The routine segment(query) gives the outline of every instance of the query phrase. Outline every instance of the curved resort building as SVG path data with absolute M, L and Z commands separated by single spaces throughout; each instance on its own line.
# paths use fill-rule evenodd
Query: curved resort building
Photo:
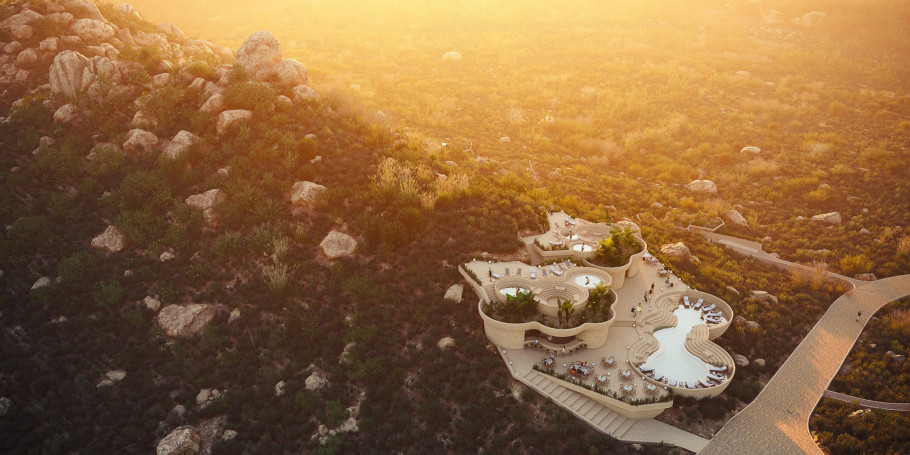
M 637 421 L 654 417 L 671 406 L 674 395 L 698 398 L 713 397 L 723 392 L 735 374 L 736 367 L 730 354 L 711 341 L 724 333 L 734 318 L 730 305 L 718 297 L 689 288 L 649 253 L 637 225 L 628 220 L 612 224 L 587 222 L 557 211 L 548 215 L 550 228 L 546 233 L 524 238 L 531 262 L 473 260 L 462 265 L 460 271 L 479 298 L 477 310 L 484 324 L 485 335 L 496 346 L 513 377 L 556 402 L 589 424 L 622 440 L 649 441 L 635 436 Z M 622 254 L 597 253 L 602 243 L 609 245 L 623 244 Z

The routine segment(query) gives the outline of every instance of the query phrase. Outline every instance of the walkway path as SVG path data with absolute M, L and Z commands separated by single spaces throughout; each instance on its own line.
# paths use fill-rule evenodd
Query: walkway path
M 731 419 L 699 455 L 726 454 L 756 454 L 801 453 L 822 454 L 808 430 L 808 421 L 815 407 L 873 314 L 887 303 L 910 294 L 910 275 L 903 275 L 867 283 L 846 293 L 836 300 L 751 404 Z M 862 311 L 862 317 L 857 321 L 857 311 Z
M 855 403 L 863 407 L 892 411 L 905 412 L 910 412 L 910 403 L 897 403 L 883 402 L 864 399 L 836 392 L 830 390 L 826 390 L 823 396 L 845 402 Z

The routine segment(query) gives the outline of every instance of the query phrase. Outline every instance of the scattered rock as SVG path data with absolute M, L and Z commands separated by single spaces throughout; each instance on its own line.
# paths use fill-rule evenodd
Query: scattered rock
M 55 37 L 50 37 L 43 40 L 39 43 L 39 50 L 43 52 L 53 53 L 57 51 L 59 47 L 59 38 Z
M 222 435 L 222 440 L 225 441 L 230 441 L 234 439 L 235 439 L 238 434 L 235 430 L 234 430 L 229 429 L 224 431 Z
M 166 262 L 174 259 L 177 257 L 170 251 L 163 251 L 159 256 L 160 263 L 161 262 Z
M 761 243 L 771 243 L 773 240 L 771 236 L 766 236 L 761 239 Z
M 156 28 L 170 37 L 182 42 L 186 40 L 187 38 L 183 31 L 176 26 L 168 22 L 162 22 L 157 25 Z
M 817 215 L 811 217 L 811 221 L 817 221 L 826 223 L 837 224 L 841 224 L 842 220 L 841 214 L 838 212 L 830 212 L 826 213 Z
M 873 273 L 861 273 L 863 274 L 858 274 L 854 276 L 854 279 L 865 281 L 876 281 L 877 279 L 876 275 Z
M 51 283 L 51 281 L 49 277 L 41 277 L 31 286 L 31 290 L 34 290 L 49 286 Z
M 734 225 L 744 228 L 749 228 L 748 222 L 739 211 L 732 209 L 727 211 L 725 215 L 728 221 Z
M 7 397 L 0 397 L 0 417 L 1 417 L 7 414 L 11 408 L 12 404 L 11 400 Z
M 116 8 L 116 10 L 128 16 L 131 16 L 136 19 L 141 19 L 140 13 L 131 5 L 127 3 L 120 3 Z
M 202 142 L 202 139 L 188 131 L 180 130 L 163 150 L 163 156 L 172 159 L 176 159 L 182 155 L 191 147 Z
M 171 73 L 161 73 L 156 75 L 151 78 L 152 85 L 156 87 L 162 87 L 166 86 L 170 83 L 171 79 Z
M 357 240 L 346 234 L 336 230 L 332 230 L 322 241 L 320 245 L 325 255 L 330 259 L 334 259 L 349 256 L 353 253 L 357 246 Z
M 872 410 L 870 409 L 861 409 L 853 412 L 846 417 L 850 418 L 854 418 L 861 417 L 872 414 Z
M 735 354 L 732 356 L 737 367 L 745 367 L 749 365 L 750 363 L 748 359 L 744 356 L 739 354 Z
M 295 182 L 291 190 L 291 201 L 293 205 L 300 206 L 308 206 L 314 203 L 320 194 L 324 193 L 328 189 L 324 186 L 308 181 L 300 181 Z
M 229 324 L 234 322 L 240 319 L 241 315 L 239 308 L 234 308 L 236 309 L 233 309 L 229 316 L 228 322 Z
M 200 452 L 201 441 L 197 430 L 191 426 L 182 426 L 175 429 L 158 443 L 156 450 L 156 455 L 196 455 Z
M 16 60 L 16 65 L 20 68 L 26 69 L 30 69 L 37 65 L 40 59 L 40 55 L 38 51 L 34 48 L 29 48 L 22 51 L 17 55 Z
M 65 0 L 63 4 L 65 10 L 74 15 L 79 17 L 83 17 L 95 20 L 102 21 L 106 20 L 97 7 L 86 0 Z
M 188 338 L 193 336 L 202 332 L 207 325 L 211 322 L 218 310 L 218 306 L 211 304 L 196 304 L 180 305 L 172 304 L 164 307 L 158 315 L 157 319 L 160 326 L 168 336 L 175 337 Z
M 294 103 L 301 103 L 313 101 L 318 101 L 320 98 L 318 94 L 313 89 L 308 86 L 304 85 L 299 85 L 294 87 L 291 92 Z
M 660 251 L 663 254 L 671 257 L 680 259 L 684 260 L 688 260 L 692 257 L 689 249 L 685 244 L 681 242 L 670 244 L 666 244 L 661 246 Z
M 761 331 L 761 327 L 757 322 L 753 321 L 746 321 L 744 324 L 745 329 L 750 332 L 756 333 Z
M 239 123 L 245 122 L 252 119 L 253 114 L 250 110 L 237 109 L 220 112 L 216 126 L 216 130 L 218 134 L 222 134 Z
M 871 232 L 866 228 L 862 228 L 859 232 L 859 234 L 864 235 L 871 235 Z
M 454 347 L 455 345 L 453 338 L 449 337 L 444 337 L 438 341 L 437 346 L 440 350 L 445 350 L 451 347 Z
M 131 121 L 131 127 L 134 129 L 140 129 L 144 130 L 152 127 L 157 125 L 157 121 L 146 114 L 142 111 L 137 111 L 134 115 Z
M 126 372 L 122 370 L 111 370 L 106 373 L 105 379 L 99 382 L 95 387 L 109 387 L 122 380 L 126 377 Z
M 504 136 L 499 139 L 500 143 L 510 143 L 511 141 L 510 137 L 506 136 Z
M 92 239 L 91 244 L 93 248 L 112 253 L 116 253 L 121 251 L 126 247 L 128 243 L 124 234 L 115 226 L 109 225 L 103 233 Z
M 139 154 L 150 151 L 156 146 L 158 139 L 156 135 L 146 130 L 136 128 L 128 131 L 126 140 L 122 146 L 125 151 L 134 154 Z
M 185 201 L 186 204 L 202 211 L 204 216 L 209 223 L 214 222 L 214 207 L 219 204 L 223 203 L 226 198 L 226 193 L 220 189 L 212 189 L 203 193 L 189 196 Z
M 717 189 L 716 185 L 713 181 L 709 180 L 694 180 L 685 186 L 689 191 L 697 193 L 713 194 L 717 194 Z
M 741 153 L 748 153 L 757 154 L 761 153 L 761 149 L 759 147 L 751 146 L 746 146 L 748 147 L 744 147 L 741 149 Z
M 444 296 L 444 301 L 452 303 L 460 303 L 463 298 L 463 284 L 454 284 L 448 288 Z
M 726 289 L 732 293 L 737 296 L 738 296 L 742 295 L 740 293 L 737 289 L 732 286 L 728 286 L 730 285 L 726 286 Z
M 655 201 L 649 206 L 655 209 L 663 209 L 664 207 L 664 205 L 662 203 Z
M 311 391 L 315 391 L 320 389 L 327 385 L 328 383 L 327 379 L 318 372 L 315 372 L 306 378 L 305 383 L 305 389 Z
M 766 360 L 761 358 L 757 358 L 752 362 L 756 368 L 764 368 L 767 364 Z
M 160 300 L 157 299 L 151 296 L 146 296 L 143 300 L 143 305 L 149 310 L 153 312 L 157 312 L 160 308 L 161 304 Z
M 262 81 L 269 77 L 276 66 L 281 60 L 281 46 L 278 40 L 269 31 L 258 31 L 251 35 L 241 46 L 236 53 L 236 63 L 245 69 L 252 79 Z
M 774 295 L 762 290 L 753 290 L 750 296 L 757 300 L 765 303 L 774 304 L 778 304 L 778 298 Z
M 277 397 L 279 397 L 285 394 L 285 388 L 286 384 L 285 381 L 279 381 L 279 382 L 275 384 L 274 389 L 276 398 Z
M 462 54 L 456 51 L 449 51 L 444 53 L 441 59 L 443 61 L 459 61 L 463 58 Z
M 78 115 L 78 111 L 77 107 L 73 104 L 65 104 L 56 110 L 53 117 L 55 123 L 60 124 L 68 124 L 73 122 L 77 119 Z
M 196 397 L 196 402 L 198 406 L 204 407 L 211 403 L 222 395 L 218 389 L 201 389 L 198 393 Z
M 178 404 L 172 409 L 171 413 L 173 413 L 179 417 L 180 418 L 184 417 L 184 416 L 186 412 L 186 408 L 184 405 Z

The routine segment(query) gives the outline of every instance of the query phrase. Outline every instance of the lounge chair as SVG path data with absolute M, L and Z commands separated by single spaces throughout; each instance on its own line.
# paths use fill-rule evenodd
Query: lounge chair
M 700 305 L 704 303 L 703 299 L 699 298 L 697 302 L 696 303 Z
M 510 274 L 510 270 L 509 268 L 505 268 L 505 276 L 511 276 Z
M 709 368 L 712 371 L 723 372 L 727 370 L 727 365 L 722 365 L 724 366 L 716 367 L 718 366 L 713 366 Z
M 652 379 L 656 381 L 661 382 L 665 379 L 663 375 L 657 374 Z
M 560 276 L 564 273 L 554 268 L 556 267 L 552 266 L 550 268 L 551 273 L 556 276 Z
M 698 380 L 697 385 L 699 385 L 704 388 L 712 387 L 711 386 L 711 385 L 703 380 Z
M 671 379 L 669 380 L 669 384 L 671 387 L 675 387 L 677 385 L 677 381 L 675 379 Z
M 688 297 L 689 296 L 683 296 L 683 301 L 686 308 L 690 307 L 690 303 Z
M 522 276 L 522 268 L 517 268 L 515 276 L 520 277 Z
M 717 305 L 713 304 L 706 308 L 703 308 L 702 310 L 703 312 L 708 313 L 715 309 Z
M 546 268 L 542 268 L 541 271 L 541 277 L 548 277 Z
M 700 301 L 699 301 L 695 304 L 694 309 L 698 310 L 702 306 L 702 302 Z
M 534 269 L 532 268 L 530 272 L 530 279 L 536 279 L 536 269 Z
M 639 367 L 639 370 L 644 373 L 651 372 L 655 371 L 654 370 L 653 367 L 647 367 L 641 366 L 643 367 Z

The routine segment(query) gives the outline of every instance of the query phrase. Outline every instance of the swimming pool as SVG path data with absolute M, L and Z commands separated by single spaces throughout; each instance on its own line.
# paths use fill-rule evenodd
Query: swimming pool
M 654 336 L 660 343 L 660 348 L 645 361 L 644 366 L 653 367 L 656 373 L 677 381 L 687 381 L 691 383 L 705 378 L 708 373 L 708 367 L 703 361 L 692 354 L 685 348 L 685 340 L 692 327 L 705 323 L 701 320 L 699 311 L 685 308 L 679 308 L 672 313 L 677 316 L 677 325 L 654 332 Z
M 575 276 L 574 280 L 575 284 L 587 288 L 594 288 L 601 284 L 601 279 L 593 275 L 584 274 L 584 275 Z
M 576 251 L 583 252 L 587 252 L 592 251 L 594 250 L 593 246 L 586 244 L 581 243 L 583 244 L 579 244 L 573 245 L 572 249 Z
M 526 293 L 530 291 L 526 288 L 517 286 L 510 286 L 512 287 L 507 287 L 500 290 L 503 294 L 513 297 L 516 297 L 518 293 Z

